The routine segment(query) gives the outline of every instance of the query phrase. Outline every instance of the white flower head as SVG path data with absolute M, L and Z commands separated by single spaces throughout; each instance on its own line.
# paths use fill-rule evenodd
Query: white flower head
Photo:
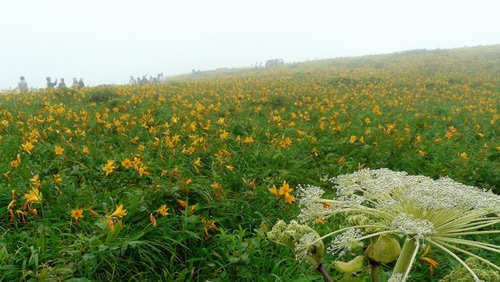
M 396 273 L 392 275 L 391 276 L 388 281 L 389 282 L 402 282 L 403 280 L 403 275 L 400 273 Z
M 359 238 L 363 237 L 364 233 L 359 229 L 351 229 L 347 231 L 336 236 L 333 241 L 331 245 L 327 249 L 328 252 L 333 254 L 333 255 L 337 254 L 340 256 L 342 256 L 348 252 L 351 252 L 352 247 L 354 242 L 358 241 Z
M 454 252 L 458 252 L 477 258 L 495 269 L 500 270 L 499 266 L 462 248 L 464 246 L 479 248 L 500 253 L 500 246 L 469 240 L 464 235 L 499 234 L 500 230 L 480 230 L 500 222 L 500 196 L 490 191 L 459 183 L 449 178 L 434 179 L 418 175 L 409 175 L 405 172 L 397 172 L 386 169 L 364 169 L 350 174 L 338 176 L 329 180 L 334 184 L 335 197 L 331 200 L 320 198 L 323 194 L 318 187 L 305 186 L 302 195 L 300 221 L 308 222 L 319 217 L 324 218 L 337 214 L 343 215 L 347 217 L 358 214 L 365 214 L 371 220 L 345 220 L 355 225 L 332 232 L 324 237 L 344 232 L 335 238 L 332 246 L 327 249 L 331 252 L 342 254 L 346 252 L 350 243 L 383 234 L 397 235 L 430 244 L 447 253 L 460 262 L 476 279 L 477 277 Z M 390 281 L 406 281 L 408 274 L 395 273 Z M 372 234 L 363 236 L 360 230 L 377 230 Z M 324 207 L 328 202 L 328 208 Z

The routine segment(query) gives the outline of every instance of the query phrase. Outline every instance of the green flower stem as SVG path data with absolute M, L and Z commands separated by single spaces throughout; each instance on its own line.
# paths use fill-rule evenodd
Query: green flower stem
M 332 278 L 329 275 L 326 271 L 321 261 L 316 269 L 322 276 L 325 282 L 333 282 Z
M 397 273 L 399 273 L 405 276 L 411 266 L 413 260 L 417 250 L 418 246 L 416 239 L 414 238 L 408 239 L 408 237 L 404 244 L 399 257 L 396 263 L 395 267 L 393 271 L 393 275 Z

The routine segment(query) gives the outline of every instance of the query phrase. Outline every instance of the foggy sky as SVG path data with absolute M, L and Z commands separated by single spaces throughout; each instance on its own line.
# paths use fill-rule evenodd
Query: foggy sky
M 65 0 L 34 0 L 14 1 L 0 0 L 0 89 L 15 88 L 21 75 L 25 76 L 30 87 L 46 87 L 45 77 L 64 78 L 69 86 L 73 77 L 82 78 L 90 85 L 128 82 L 130 76 L 154 75 L 163 72 L 165 76 L 191 72 L 191 69 L 209 70 L 224 67 L 243 67 L 274 58 L 282 58 L 286 62 L 392 52 L 422 48 L 433 49 L 496 44 L 500 44 L 500 1 L 491 0 L 461 1 L 422 0 L 418 1 L 390 0 L 385 1 L 365 0 L 322 1 L 264 0 L 188 0 L 184 1 L 154 0 L 133 1 L 123 0 L 89 0 L 85 1 Z

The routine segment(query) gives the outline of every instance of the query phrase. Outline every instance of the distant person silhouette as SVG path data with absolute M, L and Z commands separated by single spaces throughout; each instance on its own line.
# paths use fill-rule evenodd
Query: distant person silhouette
M 28 87 L 28 85 L 26 81 L 25 82 L 25 77 L 23 76 L 20 77 L 20 82 L 18 83 L 18 87 L 21 92 L 27 91 Z
M 84 88 L 85 86 L 84 81 L 83 83 L 83 78 L 80 78 L 78 85 L 79 88 Z
M 56 78 L 55 82 L 51 82 L 51 78 L 49 77 L 46 78 L 47 82 L 47 89 L 54 89 L 54 86 L 58 85 L 57 84 L 57 80 Z
M 66 88 L 66 85 L 64 81 L 64 78 L 61 78 L 61 80 L 59 84 L 58 83 L 58 87 L 59 89 Z
M 136 79 L 132 76 L 130 76 L 129 86 L 130 85 L 131 86 L 137 84 L 137 83 Z
M 73 82 L 72 87 L 74 88 L 78 88 L 79 84 L 77 78 L 73 78 Z

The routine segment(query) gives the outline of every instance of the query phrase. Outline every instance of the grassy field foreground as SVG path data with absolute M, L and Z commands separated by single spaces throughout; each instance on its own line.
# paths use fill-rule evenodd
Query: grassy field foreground
M 437 178 L 448 176 L 459 182 L 500 192 L 500 46 L 488 46 L 466 49 L 404 52 L 396 54 L 298 63 L 260 70 L 239 71 L 235 74 L 207 75 L 195 81 L 179 80 L 157 85 L 102 87 L 4 94 L 0 96 L 0 206 L 5 208 L 0 217 L 0 281 L 322 281 L 310 266 L 296 262 L 291 251 L 266 240 L 265 231 L 281 218 L 288 222 L 299 213 L 294 199 L 297 184 L 312 184 L 325 188 L 332 187 L 325 179 L 364 168 L 384 168 Z M 427 255 L 440 263 L 432 276 L 425 261 L 417 260 L 410 281 L 438 281 L 459 265 L 447 255 L 432 249 Z M 321 232 L 337 229 L 345 223 L 335 217 L 312 226 Z M 494 233 L 480 238 L 492 244 L 500 243 Z M 382 267 L 381 281 L 386 281 L 392 267 Z M 337 281 L 341 276 L 330 264 L 325 267 Z M 369 281 L 369 272 L 358 273 L 360 281 Z M 500 258 L 484 254 L 493 262 L 499 262 Z M 325 262 L 337 259 L 325 255 Z

